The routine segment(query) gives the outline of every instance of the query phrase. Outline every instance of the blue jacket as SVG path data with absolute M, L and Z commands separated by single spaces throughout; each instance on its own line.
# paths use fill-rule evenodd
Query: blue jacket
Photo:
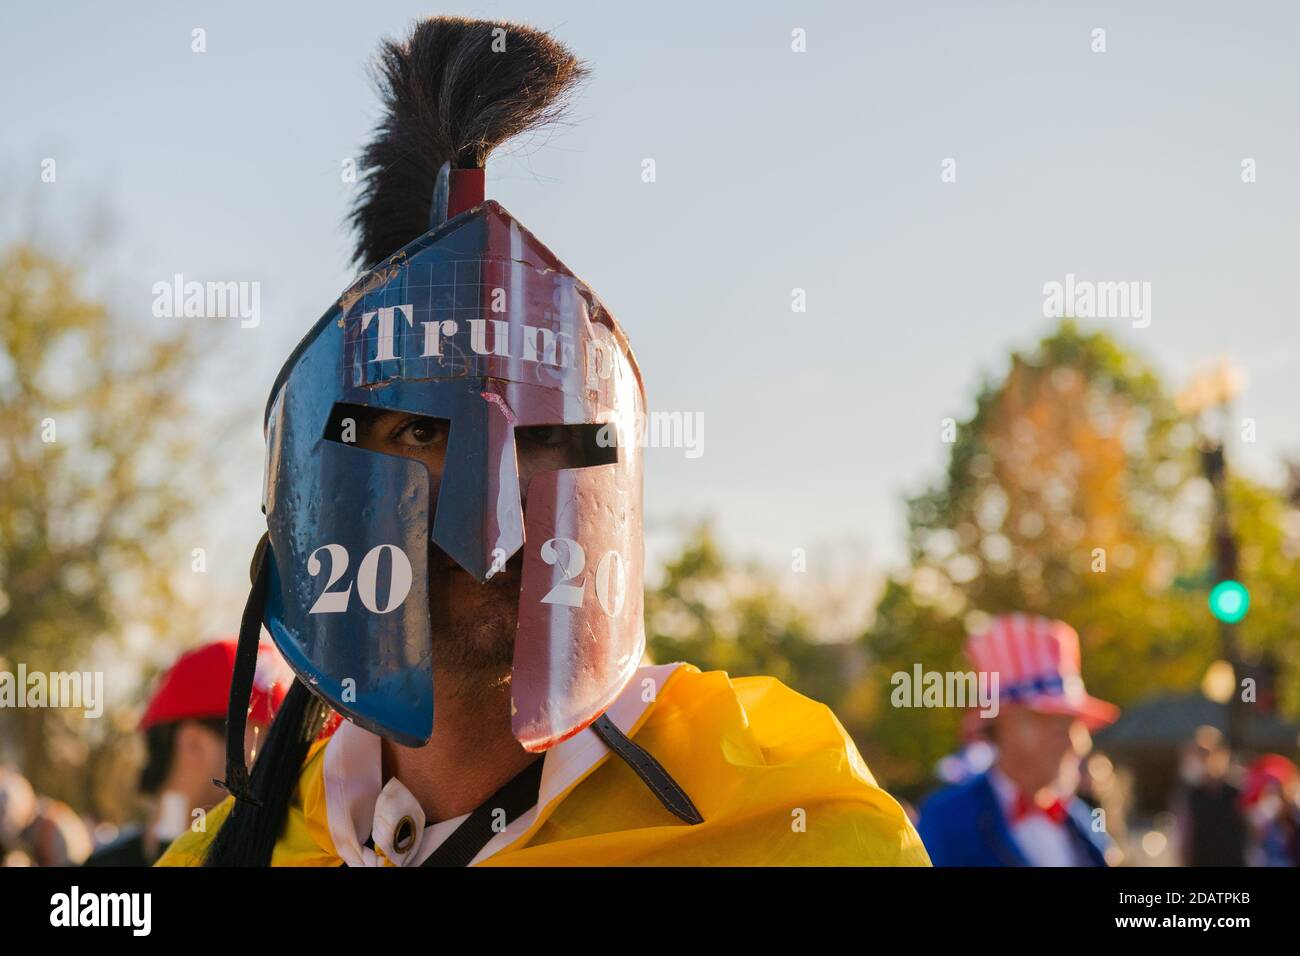
M 980 774 L 960 784 L 938 791 L 922 802 L 917 829 L 935 866 L 1026 866 L 1030 865 L 1015 842 L 999 805 L 996 794 L 986 774 Z M 1066 827 L 1091 866 L 1105 866 L 1104 852 L 1111 844 L 1106 835 L 1092 831 L 1089 808 L 1082 800 L 1075 798 L 1069 802 Z

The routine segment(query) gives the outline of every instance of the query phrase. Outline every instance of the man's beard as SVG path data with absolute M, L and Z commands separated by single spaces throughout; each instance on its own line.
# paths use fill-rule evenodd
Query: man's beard
M 429 599 L 433 640 L 432 650 L 435 679 L 447 678 L 456 694 L 508 685 L 513 661 L 523 558 L 517 554 L 500 573 L 480 584 L 461 568 L 444 566 L 430 573 Z

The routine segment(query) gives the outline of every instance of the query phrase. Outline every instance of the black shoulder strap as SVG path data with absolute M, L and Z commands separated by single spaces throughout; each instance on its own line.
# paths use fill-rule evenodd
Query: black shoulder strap
M 703 817 L 685 792 L 652 755 L 629 738 L 611 721 L 607 714 L 603 714 L 592 725 L 592 729 L 611 750 L 633 769 L 659 800 L 666 809 L 685 822 L 693 825 L 703 823 Z
M 421 865 L 427 867 L 466 867 L 499 830 L 492 827 L 497 810 L 504 811 L 506 825 L 535 805 L 538 799 L 543 761 L 540 757 L 504 785 L 473 812 Z M 665 807 L 677 817 L 692 825 L 702 823 L 703 817 L 685 792 L 653 756 L 622 733 L 607 715 L 603 715 L 590 726 L 611 751 L 631 767 Z

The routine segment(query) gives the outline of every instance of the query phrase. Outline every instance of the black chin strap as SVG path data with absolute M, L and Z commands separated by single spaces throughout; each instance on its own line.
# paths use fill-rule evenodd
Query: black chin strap
M 256 668 L 264 608 L 270 573 L 268 537 L 264 536 L 259 543 L 252 570 L 253 583 L 242 617 L 233 672 L 227 718 L 226 779 L 212 781 L 237 799 L 260 806 L 261 802 L 253 797 L 249 787 L 249 774 L 245 758 L 244 746 L 246 725 Z
M 505 784 L 481 805 L 422 863 L 422 867 L 466 867 L 498 832 L 537 803 L 544 759 L 539 758 Z M 606 714 L 590 725 L 598 737 L 639 776 L 666 809 L 688 824 L 695 825 L 703 822 L 703 817 L 683 789 L 651 754 L 624 734 Z
M 468 816 L 420 866 L 425 867 L 466 867 L 496 834 L 537 803 L 544 759 L 538 758 L 508 782 Z

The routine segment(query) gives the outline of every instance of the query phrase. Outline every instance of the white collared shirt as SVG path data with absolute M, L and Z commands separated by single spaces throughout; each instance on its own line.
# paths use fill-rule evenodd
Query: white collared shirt
M 1013 840 L 1031 866 L 1040 867 L 1084 866 L 1085 861 L 1076 845 L 1066 822 L 1055 823 L 1044 813 L 1030 813 L 1016 821 L 1012 821 L 1020 789 L 995 765 L 988 770 L 988 777 Z
M 328 828 L 339 856 L 350 866 L 380 866 L 386 861 L 397 866 L 420 866 L 470 814 L 426 826 L 423 811 L 409 790 L 394 777 L 385 784 L 382 777 L 381 737 L 345 720 L 326 745 L 323 768 Z M 482 848 L 470 864 L 480 862 L 516 842 L 545 817 L 563 794 L 600 764 L 611 752 L 590 727 L 545 752 L 537 804 L 516 818 Z M 628 733 L 654 701 L 643 699 L 646 680 L 661 689 L 679 663 L 639 667 L 622 693 L 605 713 L 622 732 Z M 392 845 L 398 823 L 405 817 L 410 817 L 417 837 L 401 854 Z M 369 838 L 380 852 L 365 845 Z

